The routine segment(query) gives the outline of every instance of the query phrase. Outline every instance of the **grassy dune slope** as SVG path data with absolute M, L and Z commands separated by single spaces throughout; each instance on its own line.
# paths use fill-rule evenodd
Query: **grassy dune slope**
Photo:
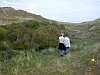
M 0 62 L 0 75 L 100 75 L 100 25 L 96 25 L 92 24 L 94 25 L 88 25 L 76 26 L 66 25 L 65 27 L 66 29 L 62 31 L 66 33 L 66 32 L 69 33 L 71 41 L 71 48 L 69 49 L 69 53 L 63 57 L 60 57 L 59 53 L 57 48 L 48 48 L 40 52 L 33 50 L 35 49 L 30 50 L 16 51 L 18 54 L 17 56 L 13 56 L 10 60 L 5 60 Z M 94 59 L 94 61 L 91 60 Z

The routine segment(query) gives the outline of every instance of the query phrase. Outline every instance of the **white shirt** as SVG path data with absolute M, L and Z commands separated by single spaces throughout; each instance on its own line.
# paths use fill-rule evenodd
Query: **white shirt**
M 65 47 L 70 47 L 70 39 L 66 36 L 64 39 L 64 43 Z
M 61 36 L 59 38 L 59 43 L 63 43 L 64 42 L 64 38 L 65 37 Z

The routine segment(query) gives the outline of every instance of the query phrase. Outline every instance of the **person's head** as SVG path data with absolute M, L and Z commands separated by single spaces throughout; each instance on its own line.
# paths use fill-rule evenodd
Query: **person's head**
M 67 36 L 68 38 L 68 34 L 65 34 L 65 38 Z
M 64 36 L 64 33 L 61 33 L 60 36 Z

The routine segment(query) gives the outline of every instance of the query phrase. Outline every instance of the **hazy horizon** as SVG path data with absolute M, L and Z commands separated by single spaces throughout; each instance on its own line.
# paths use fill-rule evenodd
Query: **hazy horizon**
M 25 0 L 21 1 L 23 0 L 0 0 L 0 7 L 12 7 L 16 9 L 19 9 L 24 10 L 28 12 L 43 16 L 44 17 L 48 19 L 54 20 L 62 22 L 80 23 L 81 22 L 94 20 L 98 18 L 100 18 L 100 0 L 47 0 L 49 1 L 43 0 L 28 0 L 30 1 Z

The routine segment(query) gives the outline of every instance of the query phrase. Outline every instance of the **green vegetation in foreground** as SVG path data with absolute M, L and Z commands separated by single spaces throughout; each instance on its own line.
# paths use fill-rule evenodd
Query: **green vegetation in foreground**
M 73 49 L 70 49 L 70 51 L 68 54 L 63 57 L 60 57 L 58 51 L 57 53 L 57 49 L 52 49 L 52 48 L 45 50 L 47 49 L 40 51 L 42 52 L 33 51 L 35 50 L 29 51 L 18 51 L 19 53 L 16 57 L 12 57 L 10 60 L 6 60 L 2 62 L 0 62 L 0 71 L 1 75 L 99 75 L 99 69 L 100 69 L 98 64 L 99 60 L 99 51 L 100 47 L 99 45 L 100 43 L 95 44 L 90 46 L 87 46 L 83 48 L 82 47 L 80 51 L 71 51 Z M 77 46 L 72 45 L 72 48 L 76 50 L 78 49 Z M 93 62 L 90 60 L 94 58 L 96 61 Z
M 99 75 L 100 73 L 100 33 L 100 28 L 99 24 L 95 24 L 78 26 L 67 25 L 66 24 L 65 29 L 63 25 L 58 25 L 54 23 L 43 22 L 33 21 L 29 21 L 21 23 L 16 23 L 9 25 L 4 26 L 0 26 L 0 75 Z M 71 47 L 69 53 L 63 57 L 60 57 L 59 53 L 57 49 L 58 39 L 57 39 L 61 31 L 66 32 L 64 33 L 69 33 L 71 41 Z M 96 59 L 93 61 L 91 61 L 91 59 Z

